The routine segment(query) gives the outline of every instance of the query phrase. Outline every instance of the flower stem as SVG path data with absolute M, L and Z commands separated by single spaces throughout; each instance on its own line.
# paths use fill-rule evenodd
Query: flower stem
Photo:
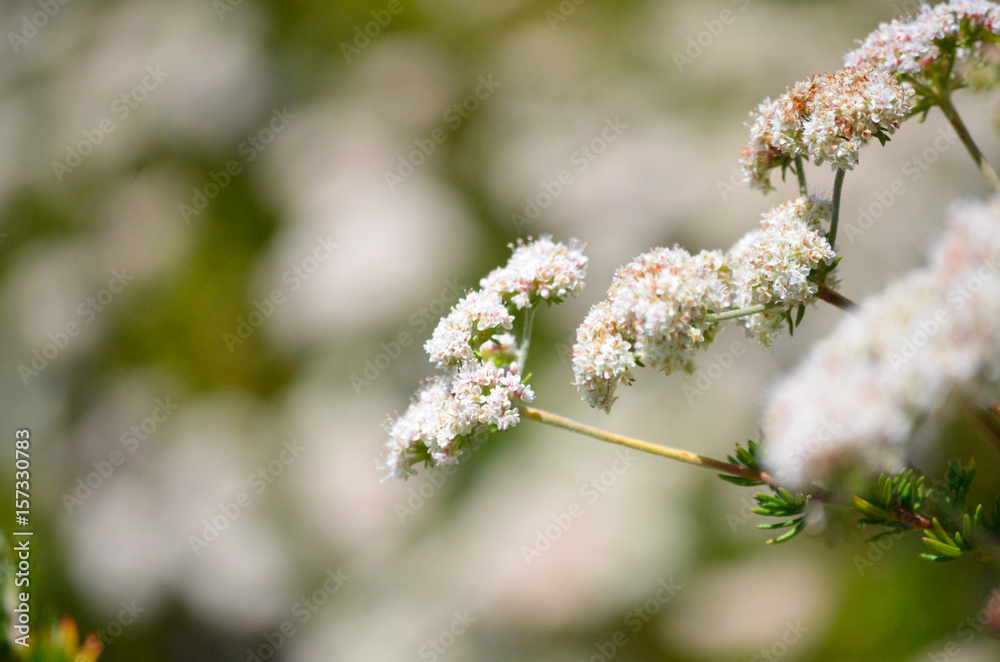
M 825 286 L 820 286 L 816 297 L 842 310 L 849 312 L 856 312 L 857 304 L 851 300 L 837 292 Z
M 705 321 L 709 323 L 713 323 L 747 316 L 760 313 L 777 307 L 781 304 L 773 303 L 768 304 L 760 304 L 755 306 L 739 309 L 731 310 L 720 313 L 711 313 L 705 316 Z
M 521 405 L 519 412 L 523 417 L 558 428 L 592 437 L 600 440 L 685 463 L 703 467 L 723 473 L 765 483 L 774 487 L 779 487 L 777 481 L 767 473 L 702 456 L 690 452 L 657 445 L 641 440 L 620 435 L 579 423 L 545 411 Z
M 937 103 L 956 132 L 965 147 L 972 157 L 980 171 L 995 192 L 1000 192 L 1000 180 L 986 158 L 979 149 L 951 101 L 949 93 L 946 91 L 936 96 Z
M 808 197 L 808 191 L 805 173 L 801 156 L 797 156 L 795 159 L 795 166 L 799 187 L 800 195 L 804 197 Z
M 839 221 L 841 194 L 846 171 L 838 167 L 835 177 L 832 196 L 832 213 L 830 230 L 827 237 L 829 243 L 831 247 L 835 248 Z
M 527 374 L 525 371 L 525 366 L 530 344 L 535 308 L 529 308 L 525 313 L 522 330 L 522 336 L 520 346 L 518 350 L 517 362 L 519 366 L 522 375 Z

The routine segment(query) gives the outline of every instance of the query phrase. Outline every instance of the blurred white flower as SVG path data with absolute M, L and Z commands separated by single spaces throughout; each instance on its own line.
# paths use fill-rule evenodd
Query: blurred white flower
M 243 396 L 217 396 L 183 404 L 158 434 L 148 462 L 140 469 L 126 461 L 59 523 L 73 553 L 69 559 L 71 574 L 89 598 L 111 610 L 123 599 L 134 600 L 151 614 L 172 595 L 181 599 L 204 618 L 237 630 L 253 630 L 273 622 L 289 602 L 293 574 L 285 544 L 265 515 L 268 493 L 259 491 L 247 480 L 253 473 L 253 463 L 246 453 L 253 435 L 262 428 L 262 418 L 251 414 L 256 404 Z
M 400 127 L 381 122 L 357 99 L 335 97 L 298 111 L 298 117 L 262 156 L 263 183 L 287 218 L 261 262 L 254 289 L 263 297 L 279 286 L 290 294 L 280 313 L 269 320 L 267 329 L 281 345 L 292 346 L 329 339 L 331 335 L 384 325 L 428 303 L 444 283 L 461 273 L 477 244 L 470 216 L 459 195 L 435 175 L 436 159 L 429 160 L 392 193 L 384 180 L 388 168 L 395 168 L 400 155 L 415 148 Z M 310 254 L 318 238 L 331 237 L 342 249 L 304 278 L 295 278 L 294 269 Z M 407 107 L 412 100 L 397 93 L 389 104 Z
M 954 205 L 949 212 L 949 225 L 943 237 L 931 253 L 930 265 L 906 276 L 864 303 L 857 315 L 846 316 L 830 335 L 814 346 L 803 362 L 772 391 L 763 417 L 768 469 L 791 487 L 799 488 L 834 476 L 846 468 L 870 472 L 899 470 L 906 461 L 917 425 L 953 399 L 973 399 L 995 392 L 1000 379 L 1000 199 L 986 203 L 970 202 Z

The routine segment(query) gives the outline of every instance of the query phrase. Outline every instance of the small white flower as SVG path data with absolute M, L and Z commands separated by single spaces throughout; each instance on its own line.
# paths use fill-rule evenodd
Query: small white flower
M 605 300 L 594 306 L 578 328 L 576 334 L 576 342 L 573 349 L 573 366 L 576 386 L 591 406 L 609 411 L 614 401 L 614 392 L 618 385 L 628 385 L 633 379 L 631 371 L 637 364 L 633 344 L 623 338 L 609 312 L 609 303 Z
M 424 346 L 433 364 L 445 372 L 423 383 L 405 414 L 387 424 L 389 439 L 381 466 L 393 477 L 405 478 L 415 473 L 414 468 L 417 464 L 438 465 L 455 463 L 467 449 L 472 438 L 513 427 L 519 422 L 518 404 L 531 402 L 534 397 L 532 389 L 521 382 L 517 339 L 510 332 L 514 318 L 508 305 L 515 310 L 535 305 L 541 301 L 556 302 L 569 295 L 577 295 L 582 288 L 587 260 L 574 240 L 567 247 L 544 236 L 535 242 L 519 243 L 507 265 L 494 271 L 481 281 L 483 289 L 471 292 L 459 301 L 439 323 Z

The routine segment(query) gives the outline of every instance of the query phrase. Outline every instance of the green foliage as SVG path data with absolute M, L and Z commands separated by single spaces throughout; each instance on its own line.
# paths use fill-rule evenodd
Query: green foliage
M 963 467 L 955 460 L 950 461 L 947 468 L 946 481 L 947 479 L 947 492 L 946 497 L 948 502 L 964 508 L 967 496 L 976 472 L 975 462 L 974 457 L 967 467 Z
M 918 530 L 923 532 L 923 542 L 930 551 L 920 554 L 922 558 L 937 562 L 950 561 L 968 554 L 980 554 L 989 541 L 983 540 L 982 530 L 997 536 L 1000 522 L 1000 496 L 990 517 L 985 516 L 982 504 L 966 508 L 966 503 L 976 472 L 974 460 L 965 466 L 956 461 L 949 462 L 944 479 L 936 490 L 926 488 L 924 476 L 913 470 L 907 470 L 895 476 L 881 475 L 862 496 L 853 495 L 852 506 L 862 515 L 858 525 L 881 526 L 888 530 Z
M 860 515 L 857 523 L 861 527 L 872 526 L 884 529 L 872 539 L 897 532 L 913 530 L 922 531 L 924 543 L 929 550 L 920 557 L 937 562 L 949 561 L 970 554 L 983 555 L 986 546 L 1000 547 L 1000 496 L 996 497 L 991 514 L 986 515 L 982 504 L 966 509 L 966 503 L 977 471 L 973 460 L 964 466 L 957 461 L 949 462 L 944 480 L 940 482 L 937 490 L 927 487 L 924 475 L 917 470 L 909 469 L 895 475 L 883 474 L 871 481 L 861 493 L 850 495 L 849 506 Z M 805 510 L 814 497 L 807 494 L 795 494 L 784 488 L 768 485 L 772 493 L 759 493 L 754 496 L 758 506 L 752 512 L 766 517 L 781 518 L 778 522 L 759 524 L 758 528 L 768 530 L 789 529 L 784 533 L 766 542 L 773 544 L 787 541 L 799 534 L 805 527 Z M 761 473 L 760 452 L 762 443 L 758 440 L 750 440 L 745 447 L 737 444 L 735 453 L 728 456 L 729 463 L 755 473 Z M 742 487 L 755 487 L 767 484 L 763 480 L 719 474 L 723 480 Z M 823 491 L 819 497 L 829 505 L 833 499 Z M 956 510 L 959 514 L 953 517 L 948 516 Z
M 972 517 L 968 514 L 963 515 L 961 529 L 949 534 L 936 516 L 932 521 L 933 529 L 925 531 L 924 542 L 932 552 L 921 554 L 922 558 L 933 561 L 940 562 L 952 560 L 976 549 L 976 545 L 973 541 L 973 531 L 978 525 L 978 519 L 981 513 L 981 506 L 978 506 L 976 515 Z
M 925 559 L 937 562 L 949 561 L 978 550 L 976 530 L 983 528 L 983 508 L 981 504 L 966 510 L 966 501 L 976 474 L 975 462 L 973 458 L 967 466 L 963 466 L 957 461 L 949 461 L 947 468 L 943 496 L 945 504 L 959 510 L 963 515 L 946 526 L 942 523 L 943 517 L 932 517 L 931 528 L 925 530 L 924 542 L 931 552 L 920 555 Z
M 748 440 L 747 448 L 744 448 L 737 443 L 735 455 L 728 455 L 729 462 L 735 465 L 759 472 L 760 468 L 758 457 L 759 455 L 760 441 Z M 764 485 L 763 481 L 749 479 L 743 477 L 724 474 L 719 474 L 719 478 L 723 480 L 739 486 L 747 487 Z
M 751 511 L 756 514 L 768 517 L 781 518 L 790 518 L 778 522 L 759 524 L 758 528 L 766 530 L 791 529 L 769 540 L 767 544 L 775 544 L 787 541 L 799 534 L 804 529 L 805 523 L 804 512 L 811 498 L 801 494 L 794 494 L 784 488 L 769 487 L 774 494 L 759 493 L 754 496 L 758 506 Z M 749 440 L 746 448 L 737 444 L 735 454 L 727 457 L 730 463 L 757 472 L 761 472 L 759 454 L 761 445 L 759 440 Z M 761 486 L 765 482 L 742 477 L 720 474 L 719 477 L 728 482 L 744 487 Z
M 896 476 L 882 475 L 865 491 L 863 496 L 853 495 L 853 507 L 863 516 L 859 521 L 859 525 L 882 525 L 897 528 L 897 524 L 907 525 L 910 514 L 919 512 L 927 502 L 928 492 L 925 488 L 923 475 L 913 470 L 908 470 Z
M 993 510 L 991 514 L 983 517 L 982 522 L 983 528 L 996 536 L 1000 537 L 1000 495 L 995 497 Z
M 768 530 L 792 527 L 791 529 L 783 534 L 767 541 L 768 545 L 787 541 L 799 534 L 805 528 L 805 510 L 810 500 L 809 496 L 794 494 L 783 488 L 777 488 L 774 495 L 759 493 L 754 497 L 760 506 L 752 511 L 760 515 L 771 517 L 789 517 L 794 518 L 778 522 L 758 525 L 758 528 Z

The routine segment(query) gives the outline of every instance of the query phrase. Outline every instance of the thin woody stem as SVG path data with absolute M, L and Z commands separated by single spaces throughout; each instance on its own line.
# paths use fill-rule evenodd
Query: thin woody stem
M 768 473 L 703 456 L 690 452 L 662 446 L 613 433 L 570 420 L 543 410 L 520 405 L 519 414 L 523 417 L 558 428 L 592 437 L 596 439 L 681 462 L 702 467 L 725 474 L 763 483 L 776 490 L 782 489 L 780 483 Z M 935 521 L 921 513 L 899 506 L 892 506 L 892 517 L 910 530 L 934 530 Z M 842 496 L 812 484 L 807 496 L 823 503 L 842 506 L 856 510 L 849 501 L 845 502 Z M 976 552 L 976 557 L 981 560 L 996 561 L 995 557 L 984 548 Z M 999 539 L 988 531 L 984 531 L 993 542 Z
M 600 440 L 685 463 L 706 468 L 726 474 L 764 483 L 776 488 L 780 486 L 773 477 L 766 473 L 685 451 L 662 446 L 617 434 L 570 420 L 543 410 L 522 406 L 518 410 L 523 417 L 558 428 L 592 437 Z
M 939 106 L 950 123 L 955 130 L 963 144 L 972 157 L 980 171 L 995 192 L 1000 192 L 1000 180 L 988 161 L 979 149 L 951 101 L 949 92 L 938 94 L 936 99 Z
M 898 521 L 914 529 L 925 530 L 933 529 L 933 520 L 911 510 L 905 509 L 896 505 L 892 511 Z
M 816 297 L 842 310 L 849 312 L 856 312 L 857 304 L 851 300 L 837 292 L 825 286 L 820 286 Z
M 558 428 L 592 437 L 596 439 L 681 462 L 702 467 L 725 474 L 763 483 L 777 490 L 781 489 L 781 485 L 776 478 L 765 472 L 703 456 L 690 452 L 658 445 L 641 440 L 620 435 L 571 420 L 543 410 L 525 406 L 520 406 L 519 413 L 523 417 Z M 935 526 L 933 520 L 923 514 L 898 506 L 893 506 L 890 511 L 895 519 L 910 529 L 923 530 L 932 530 Z M 842 496 L 815 485 L 811 485 L 806 495 L 820 502 L 854 509 L 849 500 L 845 501 Z

